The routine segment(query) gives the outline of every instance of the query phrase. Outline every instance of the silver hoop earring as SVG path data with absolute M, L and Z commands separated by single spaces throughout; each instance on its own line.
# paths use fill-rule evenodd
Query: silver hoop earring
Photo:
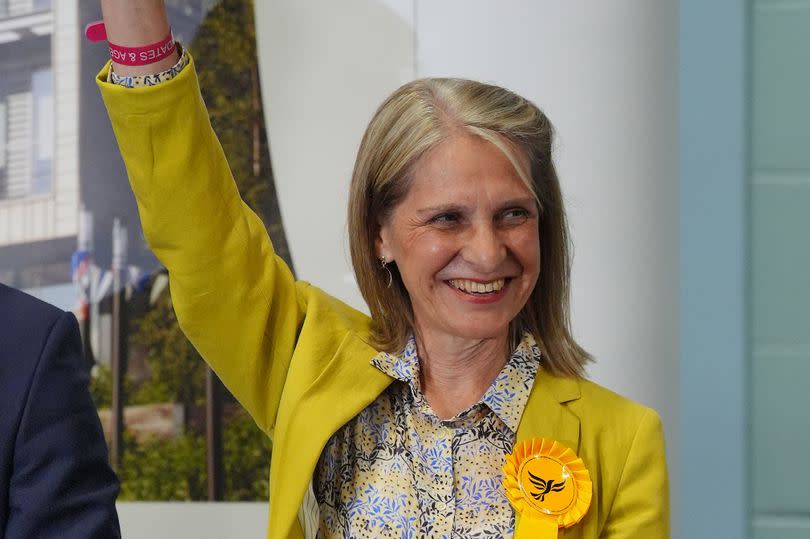
M 379 261 L 382 269 L 386 271 L 388 275 L 388 281 L 386 287 L 390 289 L 393 281 L 393 277 L 390 270 L 387 266 L 388 262 L 386 260 L 385 256 L 380 256 Z

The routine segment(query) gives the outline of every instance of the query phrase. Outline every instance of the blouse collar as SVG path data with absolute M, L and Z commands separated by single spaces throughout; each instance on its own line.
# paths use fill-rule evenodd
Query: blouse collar
M 457 418 L 461 419 L 471 415 L 471 411 L 485 404 L 513 433 L 517 432 L 518 426 L 535 379 L 541 358 L 541 353 L 534 338 L 529 333 L 525 333 L 509 360 L 478 402 L 444 423 L 451 423 Z M 420 367 L 417 349 L 414 337 L 410 336 L 400 354 L 381 352 L 372 358 L 371 364 L 385 374 L 408 385 L 416 403 L 427 403 L 422 392 L 419 379 Z

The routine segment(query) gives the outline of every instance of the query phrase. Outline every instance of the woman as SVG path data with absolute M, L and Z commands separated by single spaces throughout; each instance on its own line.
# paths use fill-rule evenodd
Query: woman
M 184 332 L 272 441 L 269 538 L 330 537 L 668 537 L 668 508 L 663 436 L 657 414 L 581 378 L 589 355 L 573 340 L 568 327 L 568 259 L 565 215 L 551 155 L 552 127 L 535 105 L 504 89 L 464 80 L 427 79 L 402 86 L 378 109 L 363 138 L 352 179 L 349 214 L 352 259 L 358 283 L 371 312 L 370 319 L 307 283 L 295 282 L 288 268 L 276 257 L 261 221 L 241 201 L 201 100 L 190 55 L 172 51 L 160 60 L 136 67 L 115 62 L 97 77 L 131 179 L 148 243 L 169 270 L 174 307 Z M 158 43 L 169 32 L 162 1 L 103 0 L 109 42 L 132 47 Z M 530 461 L 559 463 L 558 479 L 523 473 Z M 572 491 L 571 503 L 552 510 L 545 505 Z M 147 74 L 156 86 L 135 89 Z

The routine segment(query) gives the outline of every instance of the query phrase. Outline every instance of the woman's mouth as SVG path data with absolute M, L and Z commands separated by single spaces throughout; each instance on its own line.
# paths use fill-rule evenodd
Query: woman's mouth
M 503 278 L 485 282 L 463 279 L 451 279 L 446 282 L 458 290 L 465 293 L 477 296 L 495 295 L 503 289 L 506 284 L 508 279 Z

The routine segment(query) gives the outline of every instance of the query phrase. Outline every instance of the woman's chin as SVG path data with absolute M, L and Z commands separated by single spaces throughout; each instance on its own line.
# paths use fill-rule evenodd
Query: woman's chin
M 453 328 L 453 334 L 459 338 L 470 340 L 480 340 L 507 339 L 509 332 L 509 324 L 465 324 Z

